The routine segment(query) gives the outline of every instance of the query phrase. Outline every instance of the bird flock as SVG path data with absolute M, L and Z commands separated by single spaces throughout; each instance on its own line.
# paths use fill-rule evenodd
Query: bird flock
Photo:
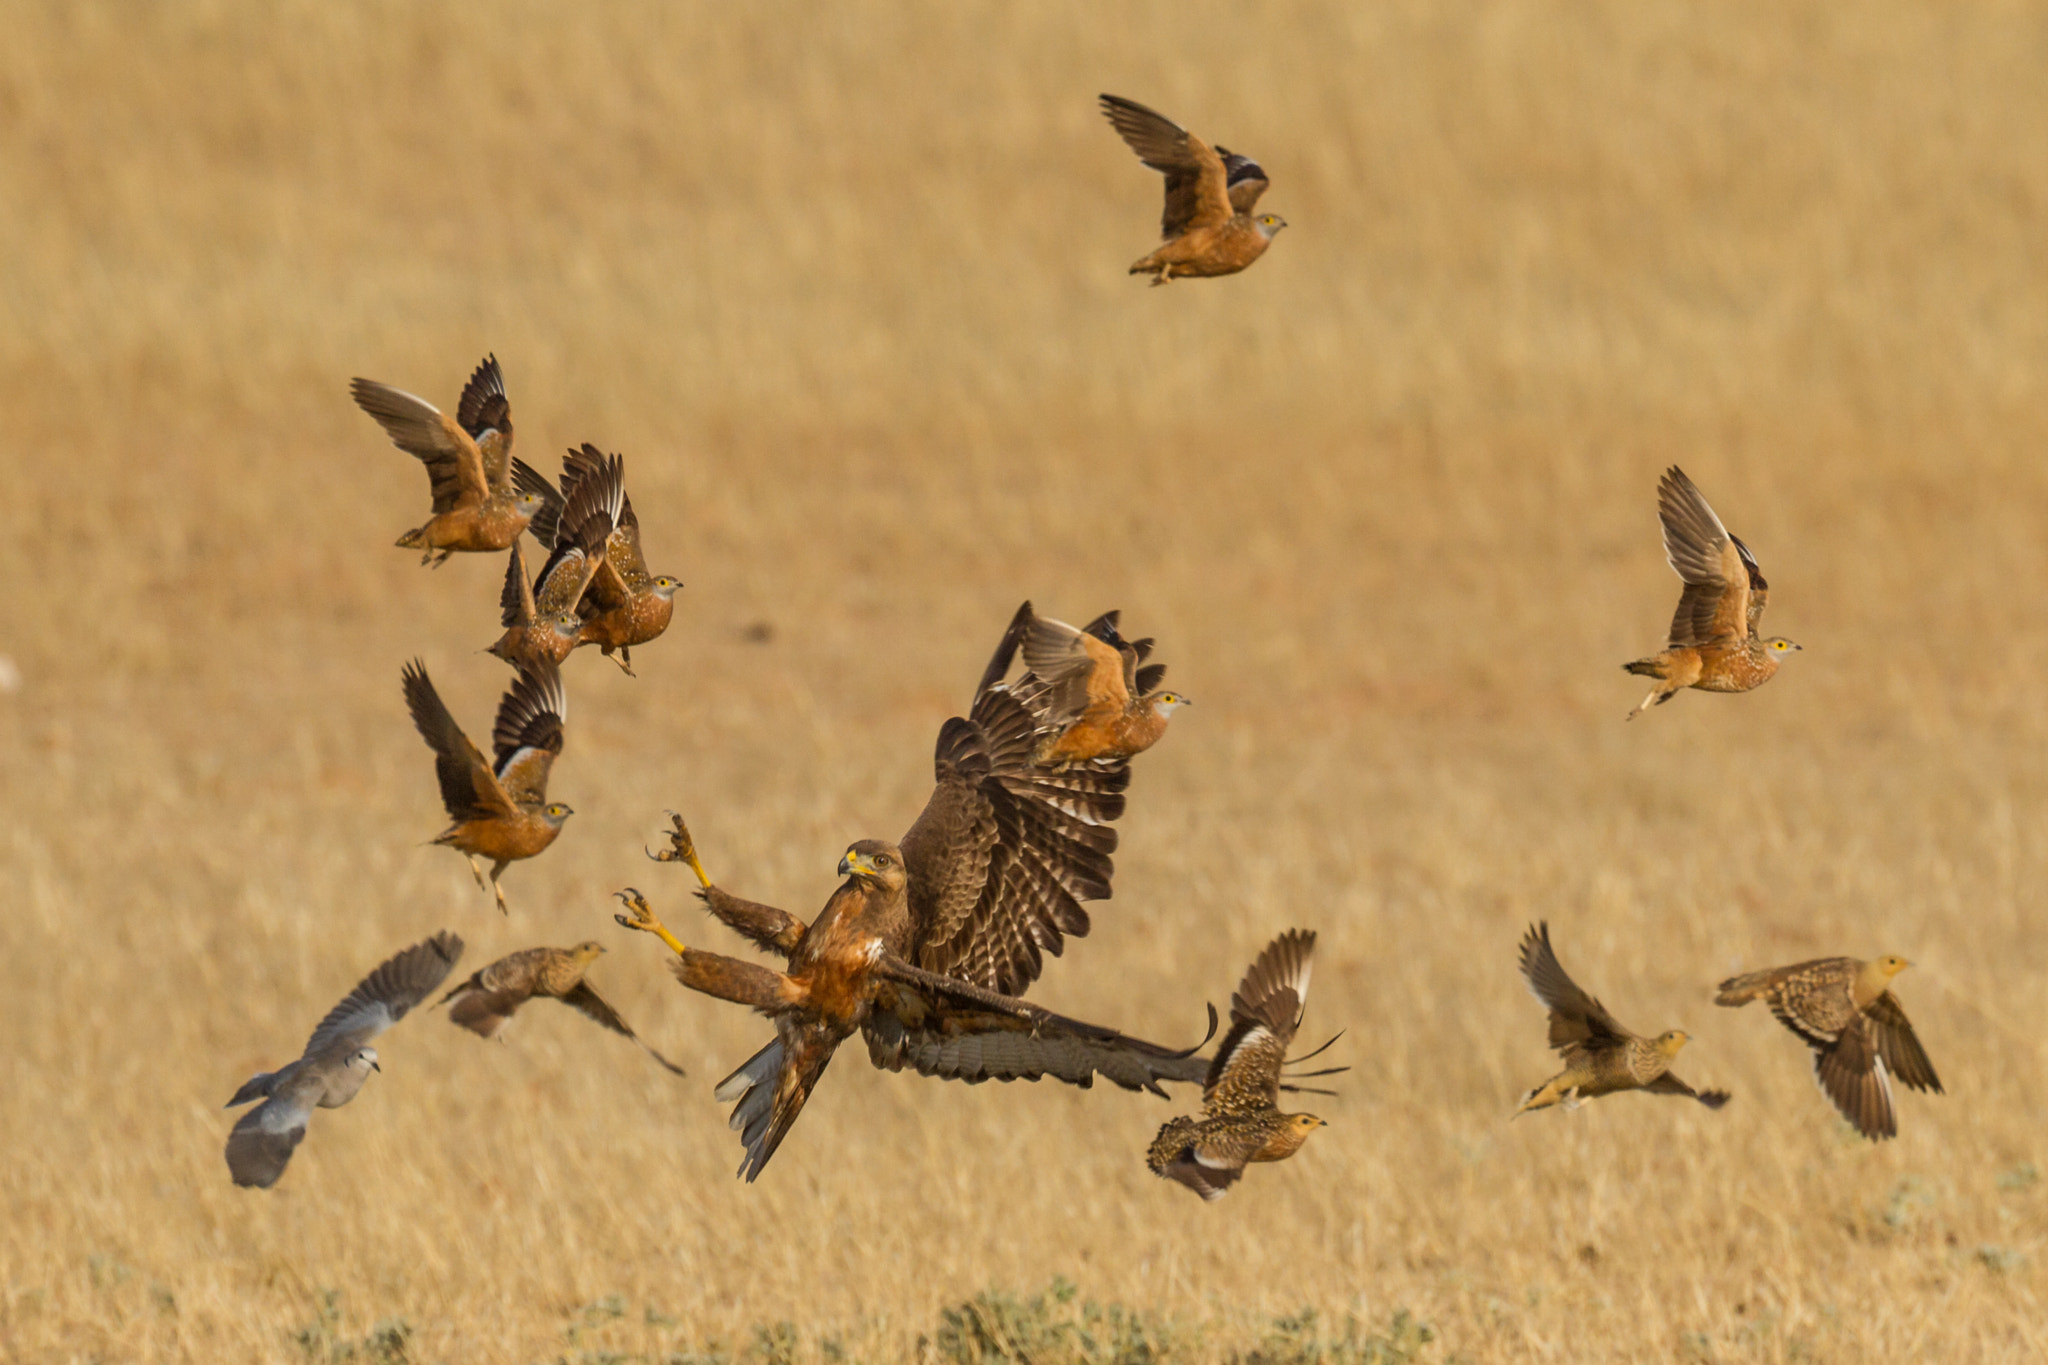
M 775 1036 L 713 1089 L 744 1149 L 738 1174 L 756 1180 L 789 1133 L 841 1044 L 859 1033 L 876 1067 L 964 1081 L 1056 1079 L 1087 1088 L 1097 1079 L 1163 1096 L 1169 1083 L 1200 1084 L 1202 1114 L 1168 1120 L 1145 1152 L 1150 1170 L 1214 1201 L 1251 1165 L 1298 1153 L 1324 1119 L 1281 1109 L 1283 1094 L 1332 1094 L 1304 1083 L 1348 1068 L 1300 1069 L 1336 1041 L 1289 1058 L 1305 1013 L 1317 936 L 1304 928 L 1281 933 L 1245 970 L 1214 1053 L 1201 1054 L 1220 1026 L 1212 1005 L 1204 1039 L 1178 1048 L 1052 1012 L 1023 999 L 1052 957 L 1091 928 L 1085 903 L 1109 898 L 1133 761 L 1160 742 L 1187 697 L 1166 689 L 1152 638 L 1126 638 L 1116 610 L 1076 628 L 1024 602 L 1006 626 L 964 712 L 939 727 L 931 797 L 900 839 L 858 838 L 838 860 L 841 883 L 811 921 L 734 894 L 712 879 L 681 814 L 654 859 L 693 872 L 703 909 L 768 962 L 687 946 L 636 887 L 619 892 L 618 925 L 659 939 L 680 985 L 765 1015 Z M 352 397 L 430 475 L 431 517 L 396 540 L 436 568 L 456 553 L 505 553 L 499 639 L 488 650 L 516 670 L 495 714 L 488 759 L 448 710 L 420 660 L 402 666 L 401 692 L 433 762 L 450 825 L 432 841 L 459 851 L 509 920 L 502 874 L 553 845 L 574 810 L 546 795 L 569 715 L 562 669 L 576 649 L 593 644 L 631 677 L 632 654 L 667 631 L 680 581 L 649 571 L 621 457 L 585 444 L 567 451 L 557 483 L 518 458 L 503 373 L 493 355 L 476 366 L 451 417 L 412 393 L 358 377 Z M 1841 955 L 1751 972 L 1719 983 L 1717 1004 L 1736 1008 L 1758 998 L 1810 1049 L 1820 1089 L 1858 1133 L 1880 1140 L 1898 1132 L 1892 1081 L 1937 1094 L 1943 1088 L 1890 983 L 1910 963 L 1889 953 L 1867 961 Z M 1684 585 L 1662 652 L 1622 666 L 1655 684 L 1628 720 L 1686 690 L 1745 693 L 1769 681 L 1798 644 L 1758 633 L 1769 588 L 1751 549 L 1728 531 L 1693 481 L 1673 465 L 1656 490 L 1666 558 Z M 346 1105 L 381 1066 L 374 1040 L 444 986 L 466 945 L 444 929 L 383 961 L 319 1022 L 298 1059 L 241 1085 L 229 1107 L 262 1101 L 233 1124 L 225 1154 L 235 1184 L 268 1188 L 281 1177 L 315 1109 Z M 1161 244 L 1129 268 L 1160 283 L 1238 273 L 1261 257 L 1286 221 L 1253 209 L 1269 183 L 1261 166 L 1128 99 L 1103 94 L 1101 111 L 1142 162 L 1166 177 Z M 1548 1040 L 1563 1068 L 1524 1095 L 1513 1116 L 1630 1090 L 1686 1097 L 1718 1112 L 1730 1092 L 1694 1089 L 1671 1070 L 1687 1033 L 1634 1034 L 1563 969 L 1546 923 L 1529 928 L 1519 947 L 1519 970 L 1548 1015 Z M 592 940 L 568 948 L 528 947 L 499 957 L 441 997 L 451 1022 L 489 1039 L 530 999 L 553 998 L 638 1045 L 671 1074 L 683 1074 L 599 996 L 586 975 L 606 947 Z M 524 536 L 545 554 L 530 578 Z

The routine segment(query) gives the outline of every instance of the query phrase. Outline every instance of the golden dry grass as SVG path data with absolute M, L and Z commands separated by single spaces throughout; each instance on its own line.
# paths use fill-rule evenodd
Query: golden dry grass
M 403 1316 L 415 1360 L 527 1360 L 675 1350 L 781 1319 L 887 1359 L 971 1293 L 1071 1277 L 1087 1295 L 1188 1324 L 1213 1355 L 1292 1308 L 1431 1321 L 1440 1360 L 2041 1359 L 2048 1227 L 2044 874 L 2048 290 L 2048 16 L 2024 6 L 1371 5 L 619 6 L 582 21 L 553 6 L 10 4 L 0 51 L 0 579 L 19 690 L 1 697 L 0 1358 L 49 1361 L 285 1359 L 328 1288 L 353 1332 Z M 1138 1157 L 1167 1107 L 1116 1091 L 940 1085 L 841 1059 L 762 1182 L 747 1188 L 710 1085 L 765 1036 L 762 1022 L 676 989 L 647 941 L 610 928 L 608 893 L 634 881 L 709 947 L 678 876 L 639 855 L 677 805 L 727 885 L 807 913 L 849 838 L 903 830 L 926 790 L 929 746 L 1022 597 L 1069 618 L 1120 605 L 1200 703 L 1141 765 L 1111 901 L 1034 997 L 1165 1040 L 1187 1038 L 1269 935 L 1298 923 L 1323 935 L 1309 1029 L 1348 1027 L 1329 1130 L 1213 1207 L 1149 1176 Z M 476 734 L 507 675 L 487 656 L 500 564 L 468 557 L 430 575 L 388 542 L 420 518 L 425 480 L 345 398 L 359 372 L 447 401 L 486 349 L 504 360 L 529 458 L 587 439 L 624 452 L 653 560 L 689 585 L 637 682 L 579 656 L 556 792 L 580 810 L 554 851 L 508 873 L 509 924 L 444 850 L 428 755 L 404 718 L 397 670 L 417 652 Z M 219 1104 L 387 952 L 446 925 L 470 939 L 469 968 L 515 946 L 606 936 L 599 985 L 692 1075 L 681 1083 L 565 1011 L 534 1008 L 501 1048 L 422 1016 L 386 1038 L 384 1075 L 314 1129 L 277 1191 L 229 1187 Z M 1708 1003 L 1727 971 L 1830 951 L 1912 956 L 1900 987 L 1951 1093 L 1901 1096 L 1902 1137 L 1880 1147 L 1846 1138 L 1775 1022 Z M 1807 646 L 1781 680 L 1744 699 L 1690 695 L 1624 728 L 1639 687 L 1616 667 L 1656 645 L 1677 589 L 1657 548 L 1652 487 L 1681 460 L 1770 572 L 1773 626 Z M 1264 161 L 1291 229 L 1247 275 L 1150 291 L 1121 272 L 1152 243 L 1158 189 L 1093 111 L 1099 89 L 1150 101 Z M 1690 1029 L 1682 1075 L 1737 1091 L 1724 1113 L 1634 1097 L 1504 1122 L 1550 1063 L 1513 946 L 1542 916 L 1569 967 L 1634 1027 Z

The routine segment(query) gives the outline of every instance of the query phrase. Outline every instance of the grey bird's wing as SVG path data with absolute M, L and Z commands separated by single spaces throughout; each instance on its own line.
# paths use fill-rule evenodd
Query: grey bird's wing
M 464 945 L 460 937 L 445 930 L 387 959 L 362 980 L 317 1026 L 308 1042 L 304 1055 L 311 1057 L 358 1049 L 393 1025 L 441 985 L 459 959 Z
M 226 1142 L 225 1157 L 236 1186 L 269 1188 L 280 1178 L 297 1146 L 303 1140 L 313 1105 L 310 1092 L 303 1087 L 287 1086 L 239 1119 Z

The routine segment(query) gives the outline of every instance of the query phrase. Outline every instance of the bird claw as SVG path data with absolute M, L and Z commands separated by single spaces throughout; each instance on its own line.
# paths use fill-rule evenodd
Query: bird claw
M 1567 1089 L 1561 1097 L 1561 1104 L 1566 1112 L 1575 1112 L 1582 1102 L 1579 1093 L 1578 1087 L 1574 1086 Z
M 660 921 L 642 893 L 635 888 L 630 887 L 614 894 L 630 913 L 614 913 L 615 922 L 626 928 L 651 933 L 657 936 L 679 955 L 686 953 L 686 948 Z
M 627 907 L 631 914 L 615 913 L 614 919 L 625 927 L 652 933 L 659 923 L 644 895 L 635 888 L 630 887 L 615 893 L 615 898 Z
M 669 837 L 671 846 L 668 850 L 660 852 L 648 850 L 648 856 L 659 863 L 683 862 L 689 865 L 698 878 L 702 887 L 709 889 L 713 884 L 702 864 L 686 825 L 678 813 L 670 811 L 672 827 Z

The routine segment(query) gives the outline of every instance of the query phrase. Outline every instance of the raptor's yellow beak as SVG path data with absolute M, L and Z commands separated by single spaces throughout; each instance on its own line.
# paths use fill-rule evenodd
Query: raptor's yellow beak
M 838 864 L 838 873 L 842 876 L 855 875 L 872 875 L 874 869 L 866 856 L 850 848 Z

